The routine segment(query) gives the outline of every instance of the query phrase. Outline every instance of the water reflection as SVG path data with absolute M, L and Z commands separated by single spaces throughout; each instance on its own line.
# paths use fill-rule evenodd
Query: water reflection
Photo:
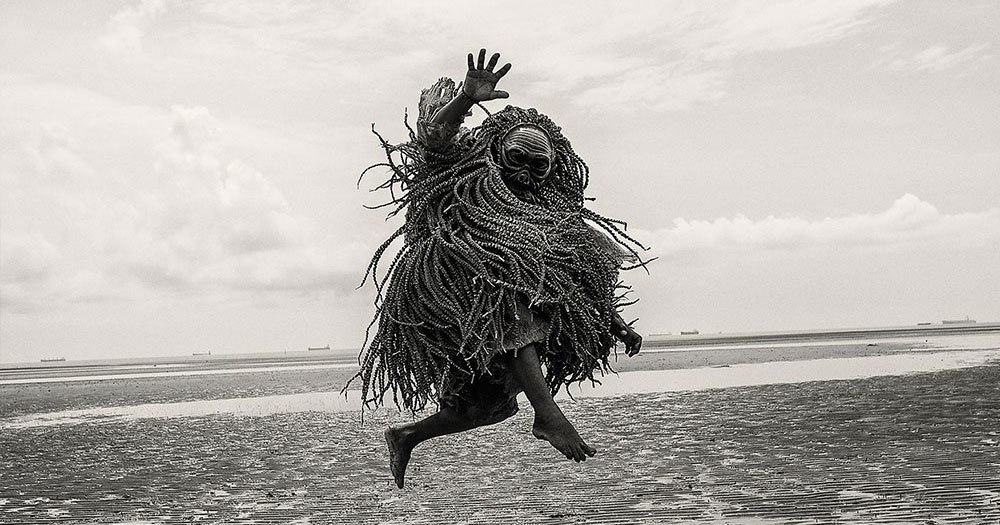
M 983 365 L 1000 361 L 1000 349 L 937 352 L 931 353 L 771 362 L 711 368 L 627 372 L 602 378 L 602 384 L 597 386 L 584 385 L 571 389 L 574 397 L 605 397 L 629 394 L 668 392 L 772 384 L 851 379 L 878 376 L 909 374 Z M 149 418 L 202 417 L 218 415 L 263 416 L 274 414 L 311 411 L 336 412 L 360 410 L 360 403 L 357 391 L 350 391 L 348 397 L 334 392 L 307 393 L 259 397 L 96 408 L 35 414 L 0 421 L 0 428 L 20 428 L 66 424 L 111 422 Z
M 158 372 L 145 372 L 121 374 L 97 374 L 70 376 L 30 377 L 0 380 L 0 385 L 13 385 L 24 384 L 114 380 L 119 379 L 152 378 L 191 376 L 224 375 L 247 373 L 308 370 L 358 368 L 355 363 L 329 363 L 327 364 L 290 365 L 281 365 L 262 367 L 245 367 L 199 370 L 193 370 Z M 189 365 L 175 365 L 179 366 L 191 366 Z
M 572 388 L 573 397 L 603 397 L 627 394 L 667 392 L 773 384 L 852 379 L 877 376 L 900 375 L 983 365 L 993 361 L 1000 361 L 1000 349 L 957 351 L 860 357 L 819 359 L 731 365 L 727 367 L 628 372 L 601 378 L 602 384 L 595 387 L 588 384 Z

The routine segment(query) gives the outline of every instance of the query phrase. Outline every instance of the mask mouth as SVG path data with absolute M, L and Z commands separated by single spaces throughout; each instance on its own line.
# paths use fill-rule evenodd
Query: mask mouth
M 535 189 L 536 185 L 530 172 L 523 169 L 512 173 L 506 172 L 503 173 L 503 178 L 505 182 L 512 190 L 521 191 Z

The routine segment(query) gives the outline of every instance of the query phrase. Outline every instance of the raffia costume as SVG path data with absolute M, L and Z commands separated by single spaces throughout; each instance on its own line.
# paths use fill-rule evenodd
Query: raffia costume
M 443 406 L 478 408 L 477 414 L 507 415 L 516 409 L 516 391 L 499 355 L 534 342 L 552 394 L 570 383 L 594 379 L 595 371 L 608 372 L 610 351 L 616 345 L 609 328 L 616 310 L 628 305 L 617 273 L 626 264 L 641 263 L 633 246 L 642 247 L 623 231 L 624 224 L 584 208 L 584 190 L 588 182 L 588 169 L 553 122 L 537 111 L 508 106 L 472 130 L 430 122 L 433 114 L 457 94 L 453 80 L 443 79 L 422 93 L 416 133 L 410 128 L 410 141 L 396 146 L 379 137 L 388 161 L 371 167 L 388 167 L 391 178 L 379 187 L 392 192 L 390 217 L 405 209 L 405 223 L 378 248 L 367 270 L 377 287 L 376 313 L 360 358 L 363 402 L 377 406 L 390 390 L 396 405 L 416 412 L 435 400 Z M 498 160 L 501 139 L 516 126 L 532 125 L 546 132 L 555 153 L 549 178 L 532 192 L 514 192 L 504 181 Z M 404 244 L 380 278 L 375 275 L 385 250 L 401 236 Z

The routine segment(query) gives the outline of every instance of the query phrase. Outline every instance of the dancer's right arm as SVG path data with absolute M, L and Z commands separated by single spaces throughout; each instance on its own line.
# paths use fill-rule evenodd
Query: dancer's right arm
M 478 62 L 474 61 L 473 54 L 468 54 L 468 69 L 466 77 L 457 96 L 435 113 L 431 119 L 432 124 L 456 124 L 461 122 L 464 117 L 476 103 L 495 99 L 508 98 L 509 94 L 505 91 L 495 89 L 498 82 L 511 69 L 511 64 L 506 64 L 495 72 L 493 70 L 500 57 L 499 53 L 493 54 L 488 63 L 484 64 L 485 60 L 486 50 L 481 48 L 478 57 Z

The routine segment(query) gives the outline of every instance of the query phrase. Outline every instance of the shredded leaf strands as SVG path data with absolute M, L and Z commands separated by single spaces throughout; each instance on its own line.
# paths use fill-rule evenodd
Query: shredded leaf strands
M 410 141 L 394 145 L 375 132 L 387 160 L 364 170 L 386 169 L 390 178 L 374 189 L 389 191 L 389 200 L 378 208 L 389 208 L 390 218 L 405 210 L 405 223 L 375 251 L 361 285 L 371 279 L 376 289 L 375 314 L 367 332 L 358 375 L 365 406 L 379 406 L 389 391 L 396 406 L 417 412 L 436 400 L 444 386 L 489 374 L 489 362 L 504 349 L 504 335 L 516 316 L 518 300 L 549 320 L 550 333 L 537 350 L 551 391 L 582 380 L 596 381 L 595 374 L 610 371 L 609 354 L 615 343 L 609 329 L 615 311 L 629 304 L 618 277 L 619 268 L 646 265 L 636 251 L 646 249 L 625 232 L 625 224 L 584 208 L 584 191 L 589 180 L 589 170 L 553 121 L 533 110 L 509 107 L 488 117 L 478 128 L 460 131 L 451 146 L 440 152 L 428 147 L 418 136 L 431 131 L 430 116 L 456 93 L 453 81 L 444 78 L 422 94 L 417 134 L 406 122 Z M 502 137 L 514 126 L 529 123 L 546 130 L 556 153 L 551 177 L 531 195 L 516 195 L 505 185 L 496 159 Z M 401 236 L 405 241 L 383 272 L 379 266 L 388 248 Z

